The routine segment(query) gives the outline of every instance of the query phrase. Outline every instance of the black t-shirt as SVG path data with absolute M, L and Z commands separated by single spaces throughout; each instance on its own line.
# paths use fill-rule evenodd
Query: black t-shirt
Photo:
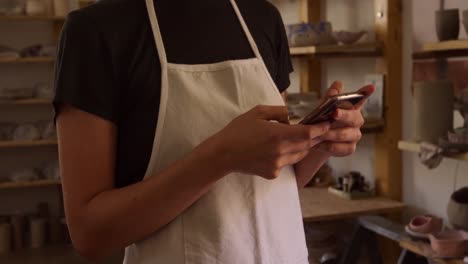
M 122 187 L 142 180 L 151 155 L 159 108 L 161 77 L 161 70 L 153 35 L 144 0 L 102 0 L 95 4 L 71 13 L 62 29 L 56 68 L 56 93 L 53 104 L 65 103 L 108 120 L 115 123 L 118 128 L 115 187 Z M 168 59 L 170 63 L 189 64 L 207 64 L 228 60 L 245 59 L 255 57 L 229 0 L 155 0 L 155 7 Z M 284 91 L 290 85 L 289 74 L 292 70 L 288 44 L 283 23 L 277 9 L 265 0 L 236 0 L 239 8 L 255 40 L 268 69 L 280 92 Z

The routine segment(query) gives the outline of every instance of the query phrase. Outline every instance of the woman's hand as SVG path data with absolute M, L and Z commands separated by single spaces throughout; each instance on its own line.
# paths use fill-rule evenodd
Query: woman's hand
M 304 158 L 308 154 L 309 149 L 321 142 L 320 136 L 323 136 L 330 129 L 330 124 L 327 122 L 311 126 L 307 125 L 289 125 L 286 106 L 258 106 L 235 119 L 221 131 L 202 144 L 214 144 L 220 154 L 218 155 L 229 172 L 239 172 L 257 175 L 267 179 L 274 179 L 278 177 L 281 169 L 286 166 L 295 164 Z
M 357 144 L 361 138 L 362 135 L 360 129 L 364 124 L 364 119 L 361 113 L 361 108 L 367 99 L 375 90 L 374 86 L 369 85 L 358 90 L 366 95 L 366 99 L 363 100 L 352 109 L 348 110 L 341 109 L 337 109 L 333 116 L 335 121 L 332 125 L 332 128 L 324 135 L 320 138 L 324 141 L 314 148 L 320 151 L 326 153 L 331 156 L 339 157 L 347 156 L 355 152 Z M 340 82 L 335 82 L 329 89 L 326 96 L 329 97 L 339 94 L 343 92 L 343 84 Z

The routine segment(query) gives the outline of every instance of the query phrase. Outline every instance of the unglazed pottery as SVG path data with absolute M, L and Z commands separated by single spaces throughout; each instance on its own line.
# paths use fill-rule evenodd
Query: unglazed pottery
M 468 10 L 464 10 L 462 13 L 463 24 L 466 32 L 468 35 Z
M 406 232 L 412 236 L 418 238 L 428 239 L 429 234 L 433 234 L 441 232 L 443 229 L 443 220 L 438 217 L 430 215 L 421 215 L 419 216 L 413 217 L 409 223 L 405 228 Z
M 465 187 L 458 190 L 452 194 L 449 203 L 447 207 L 447 213 L 450 224 L 455 228 L 459 229 L 463 229 L 468 231 L 468 187 Z
M 429 236 L 431 244 L 431 247 L 438 257 L 447 258 L 453 258 L 464 257 L 468 252 L 468 233 L 464 231 L 450 230 L 434 234 L 430 234 Z
M 351 45 L 355 43 L 361 39 L 367 32 L 365 31 L 359 31 L 355 32 L 347 31 L 335 31 L 337 32 L 333 32 L 333 35 L 338 42 L 348 45 Z
M 453 130 L 453 123 L 454 99 L 453 84 L 449 81 L 440 80 L 442 81 L 418 82 L 414 83 L 413 111 L 413 122 L 414 126 L 413 133 L 413 139 L 420 142 L 424 141 L 437 144 L 440 137 L 446 137 L 448 132 Z
M 460 24 L 459 13 L 459 9 L 449 9 L 445 10 L 440 10 L 436 11 L 436 30 L 439 41 L 443 41 L 452 40 L 458 39 L 459 33 Z

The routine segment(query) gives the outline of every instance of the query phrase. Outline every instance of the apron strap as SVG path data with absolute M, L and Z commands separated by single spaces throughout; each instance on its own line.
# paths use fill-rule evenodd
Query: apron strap
M 156 14 L 154 6 L 154 0 L 146 0 L 146 2 L 147 10 L 155 41 L 161 66 L 164 67 L 167 65 L 167 58 L 163 41 L 161 33 Z
M 239 21 L 248 40 L 252 50 L 254 53 L 256 58 L 262 60 L 262 58 L 258 48 L 254 39 L 248 27 L 245 22 L 243 17 L 239 9 L 237 4 L 236 4 L 235 0 L 230 0 L 230 1 L 237 16 Z
M 160 29 L 158 22 L 157 17 L 154 6 L 154 0 L 146 0 L 147 10 L 155 41 L 158 52 L 159 59 L 162 65 L 167 65 L 168 62 Z M 253 37 L 252 36 L 235 1 L 236 0 L 230 0 L 231 3 L 240 23 L 245 34 L 248 40 L 252 50 L 256 58 L 262 59 L 261 55 Z

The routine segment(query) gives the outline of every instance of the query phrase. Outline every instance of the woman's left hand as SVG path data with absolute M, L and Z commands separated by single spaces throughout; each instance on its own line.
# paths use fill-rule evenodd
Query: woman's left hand
M 337 109 L 333 116 L 335 121 L 332 126 L 332 128 L 326 134 L 321 137 L 324 142 L 316 146 L 315 149 L 334 157 L 342 157 L 350 155 L 355 152 L 357 144 L 361 138 L 361 128 L 364 124 L 364 119 L 361 113 L 361 108 L 368 98 L 375 90 L 374 86 L 369 85 L 358 90 L 366 94 L 366 98 L 349 110 L 341 109 Z M 343 84 L 340 82 L 334 82 L 327 92 L 327 97 L 333 96 L 343 92 Z

